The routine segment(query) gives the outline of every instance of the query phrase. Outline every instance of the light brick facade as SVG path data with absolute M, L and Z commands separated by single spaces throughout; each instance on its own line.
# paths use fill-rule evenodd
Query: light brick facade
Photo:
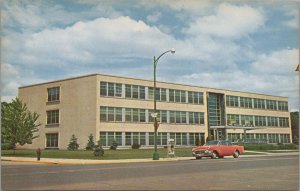
M 72 134 L 76 136 L 81 149 L 85 149 L 89 134 L 93 134 L 95 142 L 100 139 L 104 146 L 109 146 L 112 140 L 117 140 L 119 146 L 129 146 L 136 142 L 142 145 L 149 146 L 153 145 L 153 124 L 150 113 L 153 108 L 153 103 L 151 87 L 153 87 L 153 81 L 106 75 L 93 74 L 78 77 L 21 87 L 19 89 L 19 98 L 27 105 L 29 110 L 34 111 L 40 114 L 39 122 L 42 123 L 38 133 L 39 137 L 30 144 L 23 146 L 23 148 L 51 148 L 66 149 Z M 289 98 L 283 97 L 234 91 L 162 82 L 157 82 L 157 87 L 160 93 L 156 109 L 161 110 L 160 116 L 162 121 L 158 129 L 159 135 L 159 145 L 165 145 L 168 138 L 173 138 L 177 141 L 177 145 L 194 145 L 197 138 L 204 139 L 208 136 L 209 126 L 219 126 L 224 128 L 210 129 L 215 139 L 222 138 L 233 139 L 242 139 L 244 134 L 243 125 L 243 118 L 252 119 L 253 130 L 247 130 L 250 139 L 264 139 L 271 143 L 287 143 L 291 141 L 291 125 L 289 112 L 287 108 Z M 241 101 L 245 98 L 250 98 L 251 104 L 250 108 L 241 107 Z M 226 101 L 231 96 L 238 101 L 238 105 L 234 107 L 228 105 Z M 57 100 L 48 100 L 52 91 L 59 91 Z M 264 108 L 254 108 L 254 99 L 260 99 Z M 236 115 L 237 124 L 232 124 L 227 118 L 231 115 Z M 269 107 L 277 107 L 272 109 L 267 109 L 267 103 L 270 99 L 273 104 Z M 264 121 L 266 125 L 260 125 Z M 269 123 L 272 119 L 274 124 Z M 281 108 L 282 103 L 285 107 Z

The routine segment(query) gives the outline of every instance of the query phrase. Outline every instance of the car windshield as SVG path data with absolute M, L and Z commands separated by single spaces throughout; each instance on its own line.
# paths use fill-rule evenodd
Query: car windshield
M 209 141 L 204 145 L 208 146 L 211 145 L 216 145 L 220 142 L 218 141 Z

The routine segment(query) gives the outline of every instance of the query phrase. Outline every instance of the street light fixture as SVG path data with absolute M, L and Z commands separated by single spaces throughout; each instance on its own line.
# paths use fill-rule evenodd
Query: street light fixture
M 171 52 L 173 54 L 175 53 L 175 49 L 173 48 L 169 50 L 165 52 L 164 52 L 156 59 L 154 55 L 153 67 L 154 66 L 154 98 L 154 112 L 152 116 L 154 117 L 154 148 L 155 150 L 153 154 L 153 160 L 159 160 L 159 153 L 157 151 L 157 130 L 159 125 L 157 121 L 156 104 L 156 67 L 159 59 L 165 54 L 169 52 Z

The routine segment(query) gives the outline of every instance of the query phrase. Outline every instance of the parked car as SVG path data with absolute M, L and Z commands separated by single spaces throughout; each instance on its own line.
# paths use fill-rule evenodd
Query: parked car
M 205 144 L 202 146 L 197 147 L 192 149 L 192 155 L 197 158 L 195 159 L 200 159 L 203 157 L 210 157 L 213 159 L 217 158 L 222 158 L 225 156 L 234 156 L 232 157 L 237 158 L 240 156 L 238 155 L 244 154 L 244 146 L 234 145 L 229 141 L 225 140 L 212 140 L 214 141 L 209 141 Z

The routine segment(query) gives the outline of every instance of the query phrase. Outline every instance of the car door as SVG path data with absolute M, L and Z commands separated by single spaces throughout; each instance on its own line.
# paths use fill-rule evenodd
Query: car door
M 226 141 L 227 143 L 226 142 L 227 146 L 227 155 L 233 155 L 235 151 L 236 146 L 231 143 L 230 141 Z

